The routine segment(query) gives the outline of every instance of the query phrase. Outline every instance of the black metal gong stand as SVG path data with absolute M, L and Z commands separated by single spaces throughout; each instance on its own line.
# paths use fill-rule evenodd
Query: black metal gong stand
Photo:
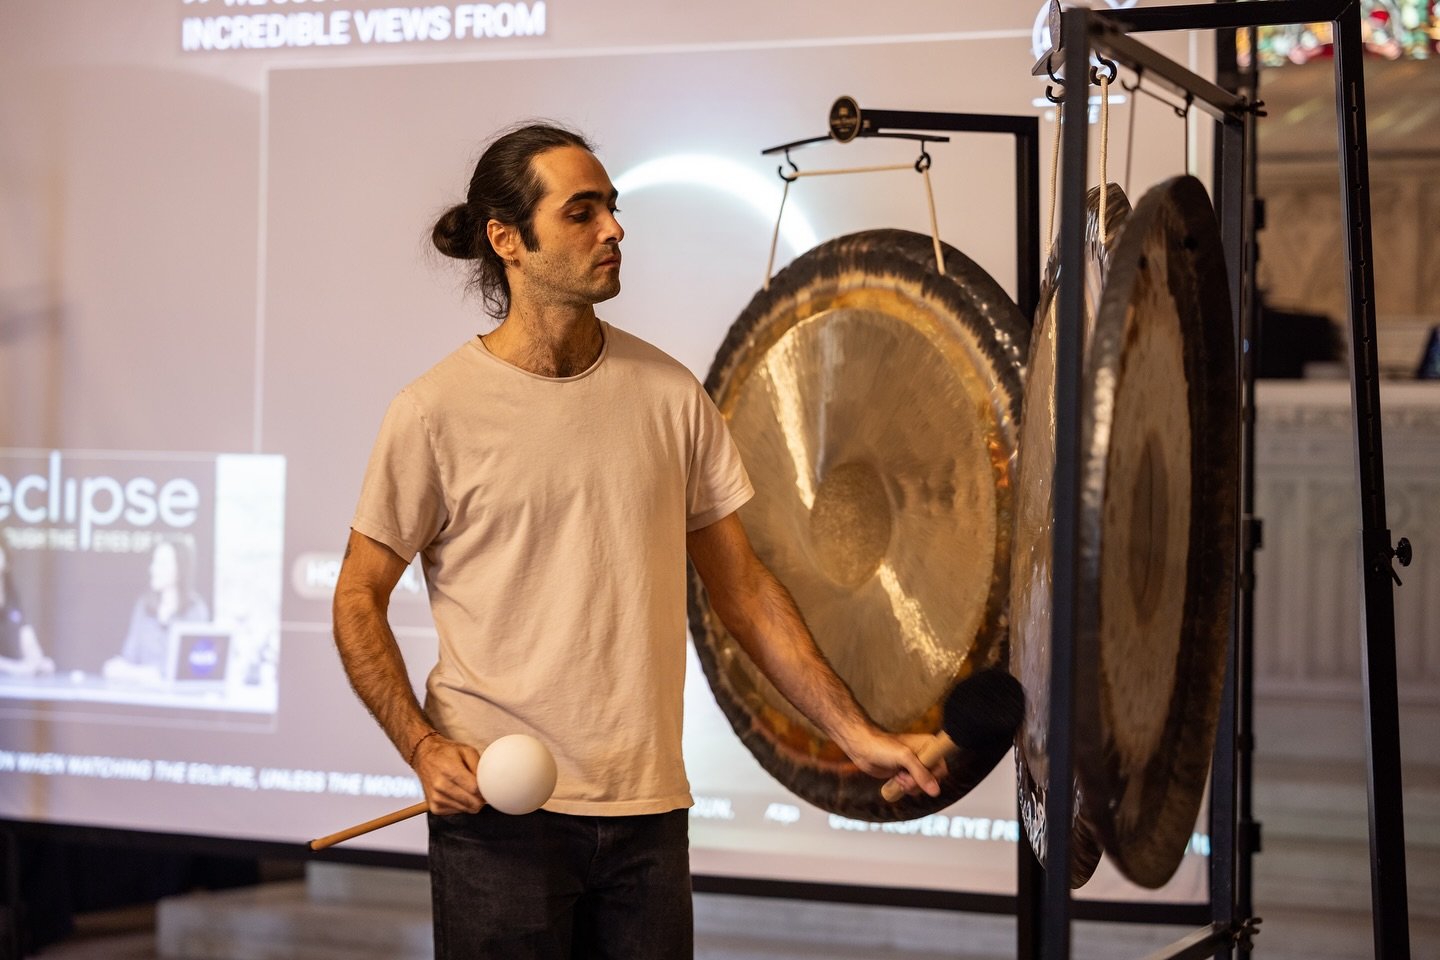
M 995 133 L 1014 136 L 1015 201 L 1016 303 L 1025 317 L 1033 316 L 1039 294 L 1039 170 L 1039 126 L 1037 117 L 1022 116 L 893 110 L 863 109 L 851 97 L 839 97 L 831 107 L 828 134 L 770 147 L 761 152 L 766 155 L 783 153 L 792 167 L 789 156 L 791 150 L 810 144 L 831 141 L 846 143 L 858 138 L 894 138 L 920 141 L 922 150 L 926 142 L 945 142 L 947 137 L 927 136 L 914 132 Z M 781 167 L 780 174 L 783 179 L 794 180 Z
M 832 105 L 828 134 L 773 146 L 762 151 L 766 155 L 783 154 L 792 167 L 790 151 L 809 144 L 831 141 L 847 142 L 860 137 L 885 137 L 918 140 L 923 143 L 946 139 L 928 133 L 1002 133 L 1015 137 L 1015 189 L 1016 303 L 1024 317 L 1033 319 L 1039 296 L 1039 187 L 1038 178 L 1039 122 L 1035 116 L 1023 116 L 865 109 L 850 97 L 841 97 Z M 1039 864 L 1024 839 L 1017 846 L 1018 898 L 963 894 L 934 901 L 936 907 L 988 913 L 1014 913 L 1019 918 L 1020 958 L 1035 957 L 1037 927 L 1033 920 L 1040 908 Z M 1114 901 L 1084 900 L 1074 902 L 1074 915 L 1081 919 L 1112 922 L 1125 920 L 1157 924 L 1198 922 L 1208 914 L 1204 905 Z M 857 892 L 855 902 L 888 902 L 882 889 Z M 787 885 L 777 893 L 803 896 L 814 891 Z M 897 905 L 921 905 L 912 892 L 893 900 Z M 817 895 L 825 899 L 836 899 L 834 890 Z M 782 166 L 779 171 L 782 178 L 793 181 Z M 698 882 L 709 890 L 714 885 L 704 879 Z
M 792 183 L 798 171 L 789 153 L 805 145 L 833 141 L 843 143 L 862 137 L 897 138 L 928 143 L 948 140 L 938 133 L 998 133 L 1014 136 L 1015 203 L 1016 303 L 1025 317 L 1033 318 L 1038 301 L 1040 284 L 1038 155 L 1039 151 L 1039 122 L 1037 117 L 861 108 L 853 98 L 841 97 L 831 107 L 827 134 L 784 143 L 763 150 L 762 155 L 784 155 L 793 173 L 780 166 L 779 175 Z M 1036 919 L 1042 907 L 1040 866 L 1027 841 L 1017 843 L 1018 898 L 970 894 L 922 897 L 911 891 L 898 896 L 882 888 L 853 889 L 843 892 L 801 884 L 775 883 L 762 885 L 773 894 L 862 903 L 891 903 L 902 906 L 925 906 L 981 913 L 1012 913 L 1018 917 L 1019 958 L 1038 957 L 1040 927 Z M 1071 916 L 1082 920 L 1160 924 L 1201 923 L 1212 914 L 1206 904 L 1097 900 L 1075 900 Z M 716 892 L 734 892 L 729 886 L 712 878 L 696 878 L 696 888 Z M 744 887 L 755 893 L 756 883 Z
M 1236 818 L 1249 807 L 1249 577 L 1257 527 L 1253 521 L 1253 298 L 1245 294 L 1253 271 L 1253 159 L 1255 104 L 1230 93 L 1130 38 L 1131 33 L 1164 30 L 1219 30 L 1330 21 L 1334 32 L 1337 118 L 1341 148 L 1341 190 L 1346 236 L 1350 368 L 1359 489 L 1363 603 L 1364 694 L 1367 718 L 1367 775 L 1375 957 L 1390 960 L 1409 957 L 1409 945 L 1394 632 L 1392 546 L 1385 513 L 1359 0 L 1256 0 L 1252 2 L 1098 11 L 1076 8 L 1062 13 L 1059 50 L 1051 55 L 1051 67 L 1063 61 L 1065 78 L 1088 78 L 1092 51 L 1111 58 L 1210 114 L 1220 127 L 1217 203 L 1236 324 L 1242 466 L 1241 574 L 1211 785 L 1210 924 L 1152 956 L 1151 960 L 1230 956 L 1237 947 L 1249 951 L 1252 928 L 1249 861 L 1258 839 L 1254 825 Z M 1057 400 L 1050 751 L 1046 820 L 1050 827 L 1044 876 L 1030 880 L 1041 889 L 1019 892 L 1021 959 L 1069 960 L 1072 905 L 1068 883 L 1073 805 L 1074 666 L 1079 656 L 1096 657 L 1096 650 L 1077 650 L 1080 409 L 1082 400 L 1083 284 L 1069 283 L 1059 288 L 1056 369 Z M 1061 104 L 1064 157 L 1061 179 L 1060 274 L 1083 277 L 1089 83 L 1079 80 L 1066 84 Z M 1026 906 L 1038 904 L 1039 923 L 1027 923 Z

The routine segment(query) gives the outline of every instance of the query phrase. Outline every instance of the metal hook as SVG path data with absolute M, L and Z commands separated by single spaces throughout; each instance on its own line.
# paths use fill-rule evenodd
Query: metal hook
M 1193 93 L 1186 92 L 1183 104 L 1178 105 L 1172 101 L 1155 93 L 1143 85 L 1143 75 L 1137 70 L 1136 81 L 1132 86 L 1121 79 L 1120 84 L 1123 89 L 1130 93 L 1143 93 L 1162 104 L 1170 108 L 1176 116 L 1182 119 L 1186 119 L 1193 105 L 1195 97 Z
M 1099 85 L 1100 81 L 1100 67 L 1108 68 L 1108 75 L 1104 79 L 1107 84 L 1115 81 L 1118 75 L 1118 67 L 1116 63 L 1103 57 L 1097 57 L 1099 65 L 1099 67 L 1093 66 L 1090 69 L 1090 83 Z
M 784 152 L 785 161 L 793 171 L 793 175 L 787 175 L 784 166 L 777 166 L 777 173 L 782 180 L 788 183 L 792 183 L 799 179 L 799 168 L 794 163 L 790 155 L 790 151 L 787 147 Z
M 925 149 L 925 145 L 926 141 L 922 140 L 921 143 L 920 154 L 914 165 L 917 172 L 923 173 L 931 167 L 932 162 L 932 158 Z
M 1058 105 L 1063 102 L 1063 95 L 1065 83 L 1056 73 L 1053 67 L 1047 61 L 1046 70 L 1054 86 L 1047 85 L 1045 92 L 1045 97 L 1050 103 Z M 1055 92 L 1055 86 L 1061 90 L 1059 96 Z

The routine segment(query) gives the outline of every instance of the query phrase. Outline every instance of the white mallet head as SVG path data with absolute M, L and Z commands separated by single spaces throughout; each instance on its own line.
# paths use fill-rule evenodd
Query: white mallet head
M 481 755 L 477 768 L 477 783 L 486 803 L 507 814 L 518 815 L 532 813 L 551 797 L 556 784 L 557 768 L 551 752 L 536 738 L 523 734 L 511 734 L 493 741 Z

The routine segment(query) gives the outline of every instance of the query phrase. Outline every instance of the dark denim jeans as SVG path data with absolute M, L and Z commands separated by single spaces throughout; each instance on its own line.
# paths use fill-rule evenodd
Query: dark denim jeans
M 683 809 L 655 815 L 606 817 L 561 815 L 543 811 L 512 817 L 488 807 L 475 815 L 429 816 L 429 847 L 436 960 L 689 960 L 693 955 L 693 921 L 688 854 L 688 813 Z

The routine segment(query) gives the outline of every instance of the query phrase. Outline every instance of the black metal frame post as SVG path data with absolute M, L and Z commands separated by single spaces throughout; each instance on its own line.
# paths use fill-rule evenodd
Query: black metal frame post
M 1058 288 L 1055 359 L 1056 428 L 1052 542 L 1052 627 L 1049 701 L 1048 774 L 1045 808 L 1047 828 L 1039 954 L 1045 960 L 1069 960 L 1071 949 L 1071 899 L 1069 882 L 1074 804 L 1074 769 L 1073 742 L 1075 675 L 1079 598 L 1080 413 L 1083 391 L 1084 284 L 1065 281 Z M 1061 216 L 1059 229 L 1060 277 L 1084 277 L 1084 208 L 1087 186 L 1089 87 L 1089 11 L 1082 7 L 1066 11 L 1062 23 L 1065 82 L 1059 113 L 1062 150 L 1060 197 L 1063 211 L 1082 210 L 1081 216 Z
M 1341 145 L 1341 182 L 1347 241 L 1351 378 L 1360 502 L 1368 791 L 1376 958 L 1409 957 L 1393 608 L 1394 550 L 1385 521 L 1366 139 L 1358 0 L 1258 0 L 1248 2 L 1091 12 L 1080 7 L 1062 13 L 1062 45 L 1066 78 L 1086 78 L 1092 49 L 1101 51 L 1199 106 L 1222 123 L 1219 211 L 1239 334 L 1237 363 L 1244 383 L 1239 409 L 1245 470 L 1253 465 L 1253 298 L 1244 294 L 1253 280 L 1253 103 L 1248 103 L 1129 38 L 1128 33 L 1152 30 L 1214 30 L 1331 20 L 1336 38 L 1337 121 Z M 1236 814 L 1248 815 L 1249 787 L 1250 649 L 1241 633 L 1250 612 L 1243 594 L 1236 611 L 1212 796 L 1215 823 L 1229 832 L 1212 846 L 1211 924 L 1154 956 L 1158 960 L 1228 954 L 1237 942 L 1248 947 L 1250 890 L 1249 856 L 1257 842 L 1250 823 L 1236 836 Z M 1056 609 L 1051 654 L 1068 667 L 1085 651 L 1075 650 L 1074 594 L 1077 569 L 1078 421 L 1083 305 L 1080 292 L 1061 287 L 1057 335 L 1057 439 L 1054 576 Z M 1070 908 L 1067 877 L 1070 817 L 1072 677 L 1052 676 L 1049 841 L 1041 956 L 1068 959 Z M 1061 198 L 1061 269 L 1068 274 L 1082 274 L 1088 83 L 1078 80 L 1068 85 L 1062 105 L 1066 151 Z M 1246 512 L 1237 548 L 1243 558 L 1258 544 L 1258 526 Z M 1241 507 L 1253 506 L 1253 488 L 1245 481 Z
M 1233 659 L 1235 707 L 1234 749 L 1236 761 L 1234 903 L 1235 917 L 1246 918 L 1253 916 L 1253 858 L 1260 850 L 1260 824 L 1254 819 L 1253 802 L 1254 710 L 1254 634 L 1255 554 L 1262 545 L 1262 523 L 1255 513 L 1256 348 L 1258 341 L 1257 231 L 1258 227 L 1256 110 L 1244 115 L 1241 199 L 1243 222 L 1242 239 L 1240 309 L 1236 316 L 1239 351 L 1240 414 L 1239 427 L 1241 476 L 1240 495 L 1240 538 L 1235 643 Z M 1259 106 L 1258 56 L 1253 58 L 1248 83 L 1244 85 L 1248 99 Z M 1230 69 L 1235 70 L 1233 43 L 1235 30 L 1231 33 Z
M 1409 944 L 1393 591 L 1393 550 L 1386 519 L 1369 198 L 1368 156 L 1359 4 L 1354 0 L 1334 20 L 1337 117 L 1341 150 L 1341 187 L 1346 226 L 1347 284 L 1349 296 L 1350 369 L 1360 496 L 1364 691 L 1368 759 L 1367 774 L 1374 938 L 1377 958 L 1409 957 Z
M 20 842 L 15 830 L 7 827 L 0 830 L 0 842 L 3 846 L 4 896 L 4 930 L 0 940 L 0 960 L 21 960 L 23 953 L 21 935 L 21 928 L 23 908 L 20 886 Z
M 1210 875 L 1209 884 L 1212 924 L 1232 930 L 1237 922 L 1237 819 L 1239 760 L 1238 755 L 1238 691 L 1242 671 L 1239 664 L 1241 606 L 1249 606 L 1243 583 L 1239 583 L 1232 606 L 1230 630 L 1231 646 L 1227 660 L 1212 763 L 1210 795 Z M 1247 391 L 1244 383 L 1247 329 L 1243 314 L 1243 262 L 1247 224 L 1244 209 L 1244 130 L 1238 117 L 1231 114 L 1222 122 L 1219 149 L 1221 190 L 1217 191 L 1219 225 L 1226 256 L 1227 278 L 1231 286 L 1232 319 L 1236 349 L 1233 361 L 1238 388 L 1233 418 L 1243 425 Z M 1237 436 L 1236 459 L 1240 472 L 1237 501 L 1243 499 L 1244 473 L 1253 465 L 1243 456 L 1244 438 Z M 1245 524 L 1237 522 L 1236 557 L 1245 556 Z M 1227 947 L 1217 954 L 1228 959 L 1234 953 Z M 1243 569 L 1238 571 L 1237 580 L 1243 581 Z
M 1253 397 L 1253 368 L 1249 365 L 1251 329 L 1247 314 L 1248 239 L 1254 236 L 1248 201 L 1253 191 L 1246 157 L 1253 146 L 1254 110 L 1239 106 L 1220 118 L 1216 201 L 1231 293 L 1237 391 L 1234 415 L 1239 427 L 1236 452 L 1240 475 L 1237 501 L 1240 511 L 1235 550 L 1239 563 L 1230 634 L 1232 647 L 1227 662 L 1212 768 L 1210 826 L 1210 891 L 1212 926 L 1232 931 L 1251 914 L 1248 907 L 1242 912 L 1239 901 L 1252 899 L 1247 893 L 1240 897 L 1242 862 L 1248 867 L 1249 859 L 1238 827 L 1241 792 L 1249 793 L 1248 768 L 1243 767 L 1242 754 L 1249 757 L 1239 732 L 1248 676 L 1242 651 L 1249 648 L 1244 616 L 1251 608 L 1245 490 L 1253 488 L 1253 439 L 1249 431 L 1254 419 L 1246 417 Z M 1234 953 L 1228 943 L 1217 955 L 1228 959 Z

